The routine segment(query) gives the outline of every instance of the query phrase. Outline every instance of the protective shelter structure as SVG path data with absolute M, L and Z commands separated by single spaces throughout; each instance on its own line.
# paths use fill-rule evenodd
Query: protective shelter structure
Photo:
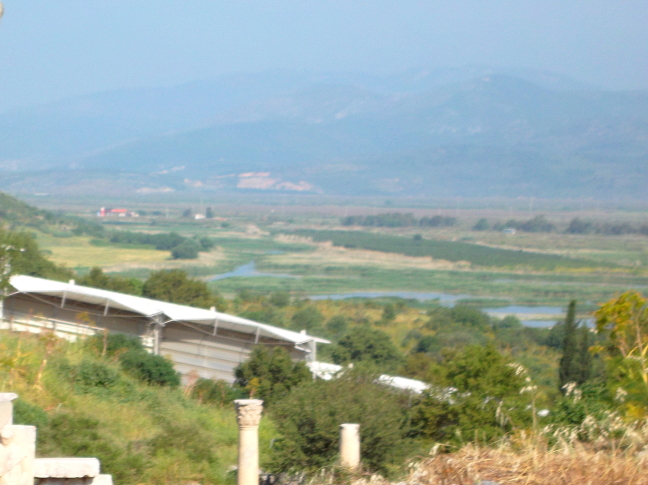
M 193 371 L 200 377 L 218 379 L 233 382 L 235 368 L 246 359 L 254 345 L 281 346 L 287 349 L 294 360 L 316 361 L 316 343 L 331 343 L 324 339 L 284 329 L 223 313 L 160 301 L 104 290 L 80 286 L 71 281 L 67 283 L 20 275 L 11 277 L 12 290 L 2 302 L 0 328 L 21 331 L 41 332 L 45 329 L 73 341 L 81 335 L 94 335 L 105 330 L 139 336 L 151 352 L 168 357 L 183 376 Z

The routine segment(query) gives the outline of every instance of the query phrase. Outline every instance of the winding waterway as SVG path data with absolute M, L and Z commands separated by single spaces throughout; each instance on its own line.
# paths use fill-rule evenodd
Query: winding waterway
M 508 315 L 514 315 L 521 320 L 524 325 L 536 327 L 551 327 L 555 322 L 564 318 L 565 308 L 554 306 L 533 306 L 511 305 L 502 307 L 484 308 L 483 311 L 495 317 L 502 318 Z M 338 300 L 354 298 L 374 298 L 393 297 L 423 301 L 437 300 L 441 305 L 451 307 L 459 300 L 475 298 L 474 296 L 465 294 L 452 294 L 433 292 L 384 291 L 386 292 L 355 292 L 319 295 L 309 295 L 310 300 Z M 208 281 L 216 281 L 228 278 L 239 277 L 269 277 L 298 279 L 302 276 L 273 273 L 264 273 L 256 270 L 255 262 L 252 261 L 244 265 L 238 267 L 232 271 L 211 277 Z

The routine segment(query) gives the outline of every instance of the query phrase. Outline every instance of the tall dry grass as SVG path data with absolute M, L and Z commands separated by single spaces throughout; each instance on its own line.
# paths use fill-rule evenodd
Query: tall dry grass
M 490 481 L 504 485 L 648 485 L 648 463 L 647 456 L 641 453 L 635 454 L 611 450 L 589 450 L 584 447 L 576 447 L 554 451 L 537 449 L 516 450 L 510 447 L 485 448 L 469 445 L 452 454 L 440 454 L 412 466 L 411 470 L 406 480 L 406 485 L 473 485 L 482 481 Z

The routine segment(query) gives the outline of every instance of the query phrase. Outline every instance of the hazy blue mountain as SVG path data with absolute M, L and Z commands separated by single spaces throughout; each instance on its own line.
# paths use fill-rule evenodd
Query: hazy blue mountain
M 227 190 L 295 190 L 333 194 L 388 194 L 473 197 L 500 196 L 646 198 L 644 187 L 648 181 L 648 92 L 602 92 L 561 77 L 536 71 L 500 72 L 491 68 L 474 67 L 452 70 L 414 71 L 383 77 L 350 74 L 268 73 L 224 77 L 218 80 L 165 89 L 104 93 L 0 115 L 0 165 L 11 172 L 4 175 L 0 187 L 15 191 L 65 191 L 110 190 L 119 181 L 119 190 L 147 193 L 157 190 L 196 191 Z

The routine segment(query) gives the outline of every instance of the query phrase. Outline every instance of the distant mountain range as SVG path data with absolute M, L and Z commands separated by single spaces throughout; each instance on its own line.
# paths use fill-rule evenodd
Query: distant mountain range
M 448 197 L 510 197 L 627 199 L 648 197 L 648 92 L 605 92 L 553 74 L 527 70 L 503 70 L 481 67 L 411 72 L 385 77 L 329 73 L 271 72 L 225 76 L 213 81 L 188 84 L 172 88 L 123 90 L 96 94 L 0 113 L 0 188 L 14 193 L 98 194 L 237 191 L 297 192 L 348 195 L 374 195 Z

